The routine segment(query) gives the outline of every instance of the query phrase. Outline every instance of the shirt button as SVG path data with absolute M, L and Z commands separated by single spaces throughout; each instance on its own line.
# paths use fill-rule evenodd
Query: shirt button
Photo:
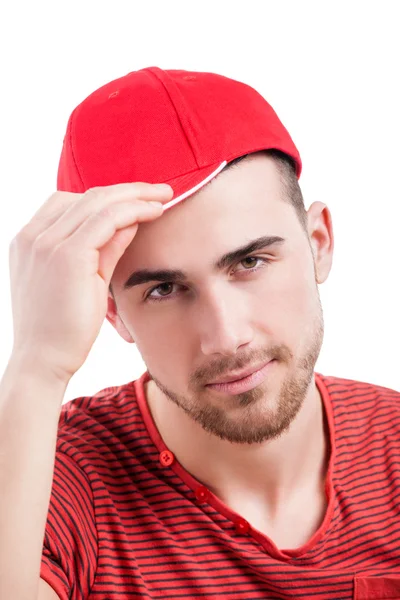
M 200 486 L 196 489 L 195 496 L 196 494 L 196 499 L 200 502 L 207 502 L 209 498 L 209 493 L 208 489 L 204 486 Z
M 235 523 L 235 526 L 237 533 L 241 534 L 245 534 L 249 532 L 250 527 L 249 523 L 244 519 L 242 518 L 238 518 Z
M 166 450 L 161 452 L 159 456 L 160 462 L 163 466 L 170 466 L 174 462 L 175 458 L 172 452 L 168 450 Z

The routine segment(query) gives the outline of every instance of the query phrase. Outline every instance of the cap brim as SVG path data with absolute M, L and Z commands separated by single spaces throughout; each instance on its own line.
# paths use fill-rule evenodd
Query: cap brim
M 163 182 L 169 184 L 172 188 L 174 192 L 173 199 L 164 205 L 164 212 L 179 203 L 199 190 L 215 177 L 227 164 L 227 160 L 223 162 L 211 165 L 170 180 Z

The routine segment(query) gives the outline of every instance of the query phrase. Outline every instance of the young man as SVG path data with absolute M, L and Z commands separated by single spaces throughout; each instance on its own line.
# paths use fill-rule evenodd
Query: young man
M 14 461 L 3 477 L 8 487 L 2 510 L 3 589 L 14 599 L 31 597 L 68 599 L 193 598 L 263 599 L 304 598 L 341 600 L 400 597 L 399 503 L 397 490 L 400 423 L 399 392 L 375 385 L 313 372 L 323 341 L 323 315 L 318 288 L 331 270 L 334 243 L 330 209 L 315 201 L 306 213 L 298 182 L 302 162 L 293 141 L 268 103 L 251 87 L 217 74 L 150 68 L 133 72 L 100 88 L 80 104 L 71 115 L 60 161 L 57 191 L 16 238 L 11 260 L 15 339 L 13 354 L 0 390 L 3 407 L 0 434 L 8 433 L 7 455 Z M 105 316 L 127 342 L 136 343 L 148 369 L 140 379 L 61 405 L 67 383 L 85 361 Z M 150 209 L 148 200 L 159 200 L 164 206 Z M 17 391 L 13 384 L 23 372 L 23 384 Z M 35 266 L 24 267 L 28 250 Z M 21 557 L 27 566 L 18 578 Z M 149 184 L 169 183 L 164 190 Z M 17 560 L 15 530 L 19 532 Z

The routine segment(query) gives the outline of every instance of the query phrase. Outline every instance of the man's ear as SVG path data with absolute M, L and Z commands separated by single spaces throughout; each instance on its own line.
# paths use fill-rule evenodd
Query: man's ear
M 109 290 L 108 297 L 108 307 L 106 315 L 106 318 L 117 331 L 122 338 L 129 343 L 135 343 L 134 340 L 124 324 L 120 316 L 119 315 L 115 300 L 111 292 Z
M 331 214 L 328 207 L 321 202 L 317 201 L 312 204 L 307 211 L 308 215 L 308 232 L 313 255 L 316 275 L 318 284 L 324 283 L 328 277 L 332 266 L 334 243 L 333 231 Z

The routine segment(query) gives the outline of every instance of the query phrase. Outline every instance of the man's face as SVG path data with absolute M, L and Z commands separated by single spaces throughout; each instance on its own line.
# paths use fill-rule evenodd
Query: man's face
M 235 167 L 222 173 L 203 190 L 167 211 L 156 221 L 140 225 L 137 234 L 117 265 L 112 282 L 116 304 L 110 295 L 107 318 L 127 341 L 135 342 L 153 380 L 167 402 L 173 401 L 212 434 L 237 443 L 255 443 L 278 437 L 292 422 L 313 382 L 314 369 L 323 341 L 323 314 L 317 285 L 315 264 L 309 241 L 292 206 L 282 201 L 283 187 L 279 172 L 272 159 L 262 154 L 244 160 Z M 240 394 L 231 395 L 206 387 L 210 382 L 274 358 L 267 377 L 260 385 Z M 123 285 L 133 271 L 143 270 L 182 270 L 188 278 L 178 282 L 154 280 L 124 290 Z M 251 252 L 240 260 L 216 268 L 215 264 L 222 256 L 264 236 L 278 236 L 285 241 Z

